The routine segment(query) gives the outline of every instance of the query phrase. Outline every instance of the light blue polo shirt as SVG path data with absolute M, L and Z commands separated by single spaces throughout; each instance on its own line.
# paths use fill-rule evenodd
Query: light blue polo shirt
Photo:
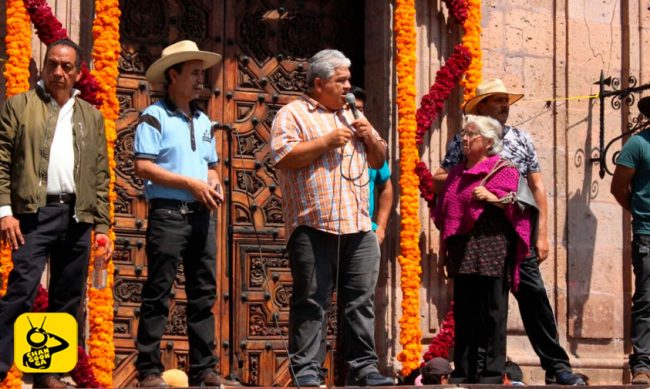
M 146 108 L 142 114 L 136 129 L 134 143 L 134 154 L 136 159 L 149 159 L 168 171 L 188 177 L 192 177 L 207 182 L 208 176 L 208 169 L 214 167 L 218 162 L 215 140 L 212 131 L 212 124 L 208 117 L 196 107 L 192 107 L 193 114 L 191 120 L 168 99 L 160 100 Z M 197 201 L 190 191 L 162 186 L 149 180 L 145 180 L 145 195 L 148 200 L 159 198 L 186 201 Z

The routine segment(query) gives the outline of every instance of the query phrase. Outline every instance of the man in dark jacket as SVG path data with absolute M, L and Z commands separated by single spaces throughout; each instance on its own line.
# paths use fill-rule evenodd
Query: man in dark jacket
M 103 118 L 100 112 L 78 97 L 79 91 L 72 87 L 80 78 L 81 50 L 73 41 L 59 40 L 48 46 L 42 71 L 42 77 L 35 89 L 9 98 L 0 111 L 0 238 L 11 247 L 14 266 L 9 276 L 7 291 L 0 302 L 0 379 L 4 379 L 13 362 L 13 324 L 20 314 L 30 311 L 48 258 L 50 271 L 48 311 L 69 313 L 79 321 L 91 247 L 91 232 L 95 231 L 95 245 L 99 242 L 110 242 L 107 236 L 110 224 L 108 194 L 110 180 Z M 34 387 L 67 387 L 55 374 L 40 374 L 35 376 Z M 105 260 L 112 254 L 112 244 L 108 244 Z

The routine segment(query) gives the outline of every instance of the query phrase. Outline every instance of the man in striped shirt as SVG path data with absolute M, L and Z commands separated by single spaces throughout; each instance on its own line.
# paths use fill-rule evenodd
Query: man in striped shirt
M 272 124 L 271 153 L 282 192 L 284 213 L 293 283 L 289 325 L 289 350 L 292 374 L 295 385 L 302 387 L 322 385 L 325 373 L 322 367 L 326 354 L 325 328 L 332 293 L 335 287 L 343 309 L 343 355 L 350 368 L 348 384 L 364 386 L 392 385 L 393 380 L 378 373 L 374 339 L 374 293 L 379 267 L 379 245 L 371 226 L 368 210 L 368 166 L 378 168 L 385 162 L 386 144 L 363 115 L 346 108 L 345 95 L 350 89 L 350 60 L 337 50 L 323 50 L 311 57 L 307 77 L 307 93 L 281 109 Z

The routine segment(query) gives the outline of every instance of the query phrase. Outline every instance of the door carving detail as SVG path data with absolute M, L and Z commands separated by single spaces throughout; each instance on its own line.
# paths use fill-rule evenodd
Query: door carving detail
M 143 284 L 143 282 L 134 280 L 128 280 L 124 278 L 120 278 L 115 282 L 114 289 L 114 298 L 116 302 L 121 306 L 126 306 L 130 305 L 137 308 L 141 302 L 141 295 Z
M 363 2 L 292 0 L 121 0 L 122 13 L 118 89 L 120 109 L 116 145 L 116 224 L 115 327 L 116 367 L 114 381 L 115 386 L 135 386 L 135 337 L 137 329 L 141 292 L 147 273 L 144 243 L 145 239 L 147 207 L 143 194 L 143 181 L 135 177 L 132 151 L 135 128 L 142 110 L 165 95 L 159 85 L 149 85 L 144 78 L 145 71 L 159 56 L 165 45 L 184 39 L 193 39 L 201 50 L 215 51 L 223 55 L 222 63 L 207 72 L 199 104 L 214 122 L 226 201 L 218 213 L 217 244 L 217 288 L 215 351 L 220 359 L 219 368 L 223 375 L 234 374 L 250 385 L 283 386 L 291 382 L 286 349 L 291 282 L 282 211 L 282 196 L 270 158 L 269 145 L 272 122 L 280 108 L 299 96 L 306 87 L 306 59 L 320 49 L 333 46 L 343 51 L 356 63 L 362 64 L 363 23 L 352 18 L 363 9 Z M 168 320 L 161 346 L 165 368 L 187 369 L 186 297 L 184 289 L 185 277 L 181 265 L 173 288 Z M 328 337 L 332 340 L 336 331 L 336 312 L 329 313 Z M 326 367 L 332 366 L 334 353 L 329 353 Z M 335 376 L 331 367 L 329 381 L 333 382 Z M 344 39 L 337 31 L 346 31 Z
M 165 335 L 186 337 L 187 333 L 186 304 L 176 303 L 174 307 L 170 311 L 170 317 L 164 331 Z
M 167 39 L 168 31 L 168 13 L 167 2 L 163 0 L 151 0 L 146 2 L 135 0 L 121 0 L 120 5 L 122 12 L 120 28 L 120 33 L 122 40 L 131 42 L 146 43 L 159 43 Z
M 143 189 L 144 184 L 143 180 L 135 175 L 134 169 L 133 148 L 135 124 L 134 125 L 118 133 L 115 143 L 115 148 L 116 172 L 119 176 L 125 179 L 131 188 L 141 190 Z M 121 191 L 126 194 L 124 190 Z
M 147 66 L 152 63 L 151 57 L 145 54 L 142 54 L 132 49 L 128 50 L 129 51 L 123 49 L 120 53 L 120 57 L 118 60 L 118 68 L 122 74 L 133 74 L 144 75 L 146 70 Z

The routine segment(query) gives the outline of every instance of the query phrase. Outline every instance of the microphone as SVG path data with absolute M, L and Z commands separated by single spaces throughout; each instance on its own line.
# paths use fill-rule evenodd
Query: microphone
M 355 104 L 355 97 L 353 93 L 350 92 L 346 94 L 345 99 L 346 103 L 350 108 L 355 119 L 358 119 L 359 117 L 358 111 Z

